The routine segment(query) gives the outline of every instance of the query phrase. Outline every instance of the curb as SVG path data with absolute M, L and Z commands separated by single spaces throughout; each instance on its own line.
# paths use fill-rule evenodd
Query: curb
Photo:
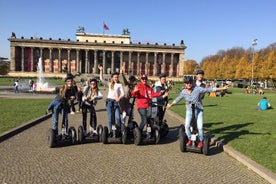
M 224 145 L 221 141 L 214 137 L 211 140 L 211 144 L 215 144 L 216 147 L 218 147 L 225 152 L 230 156 L 234 158 L 253 171 L 266 180 L 272 184 L 276 184 L 276 174 L 252 160 L 241 153 L 235 150 L 229 146 L 228 145 Z M 184 122 L 184 118 L 179 115 L 175 113 L 170 110 L 167 110 L 169 111 L 165 111 L 171 116 L 183 122 Z
M 50 113 L 41 117 L 28 122 L 12 129 L 5 132 L 1 134 L 0 135 L 0 143 L 12 137 L 13 136 L 14 136 L 19 133 L 22 132 L 27 129 L 44 121 L 45 120 L 50 118 L 52 114 L 53 113 Z

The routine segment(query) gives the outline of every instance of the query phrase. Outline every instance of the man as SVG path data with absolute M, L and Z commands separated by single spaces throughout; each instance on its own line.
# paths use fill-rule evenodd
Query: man
M 167 105 L 167 108 L 169 108 L 173 105 L 178 103 L 183 97 L 186 101 L 186 107 L 185 128 L 185 132 L 188 138 L 188 142 L 185 144 L 188 146 L 192 144 L 191 137 L 191 133 L 190 126 L 192 118 L 192 107 L 194 104 L 195 108 L 195 117 L 197 121 L 197 125 L 199 140 L 198 146 L 200 149 L 203 145 L 203 106 L 201 102 L 200 104 L 200 95 L 208 92 L 212 92 L 224 90 L 228 88 L 228 86 L 225 86 L 221 88 L 205 88 L 194 85 L 193 80 L 191 77 L 185 77 L 184 80 L 185 88 L 181 91 L 179 95 L 172 103 Z

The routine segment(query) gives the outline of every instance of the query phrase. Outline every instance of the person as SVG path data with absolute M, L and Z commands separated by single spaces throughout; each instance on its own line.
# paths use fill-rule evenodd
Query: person
M 167 95 L 165 98 L 163 95 L 165 92 L 166 91 L 170 90 L 169 89 L 167 85 L 166 79 L 167 75 L 165 73 L 161 73 L 159 76 L 159 81 L 155 82 L 154 87 L 154 92 L 158 92 L 163 91 L 163 92 L 161 96 L 157 98 L 153 98 L 153 102 L 157 103 L 157 115 L 159 123 L 163 123 L 161 121 L 163 120 L 164 116 L 164 108 L 163 108 L 166 104 L 168 100 L 168 99 Z M 153 107 L 152 111 L 154 109 Z
M 93 78 L 94 79 L 91 79 L 89 83 L 90 85 L 90 87 L 89 87 L 84 91 L 82 99 L 83 100 L 82 111 L 82 117 L 83 121 L 84 133 L 85 135 L 87 132 L 87 112 L 89 108 L 90 114 L 90 132 L 94 134 L 97 134 L 96 128 L 97 124 L 97 119 L 95 110 L 94 106 L 97 104 L 97 100 L 102 99 L 103 96 L 101 92 L 99 91 L 98 84 L 97 80 Z
M 83 96 L 83 92 L 82 87 L 79 86 L 77 92 L 77 98 L 78 104 L 78 108 L 77 112 L 80 112 L 82 108 L 82 104 L 83 100 L 82 101 Z
M 192 106 L 194 103 L 195 107 L 195 114 L 197 122 L 197 126 L 199 139 L 199 142 L 197 146 L 200 148 L 203 146 L 203 108 L 202 103 L 200 103 L 201 98 L 200 97 L 202 93 L 212 92 L 224 90 L 228 88 L 228 86 L 225 86 L 221 88 L 205 88 L 198 86 L 194 85 L 194 80 L 190 77 L 185 77 L 184 79 L 185 87 L 180 93 L 178 97 L 170 104 L 167 105 L 167 108 L 169 108 L 176 104 L 182 99 L 184 98 L 186 101 L 186 110 L 185 127 L 185 131 L 188 138 L 188 143 L 187 141 L 186 145 L 191 145 L 192 143 L 191 138 L 191 134 L 190 125 L 192 117 Z
M 70 100 L 70 114 L 75 114 L 76 110 L 75 107 L 75 103 L 74 103 L 76 98 L 72 98 Z M 75 92 L 75 97 L 77 96 L 78 88 L 77 84 L 76 83 L 74 79 L 73 81 L 73 86 L 72 86 L 74 90 L 76 93 Z
M 154 91 L 147 83 L 148 78 L 146 74 L 142 74 L 140 79 L 140 83 L 137 84 L 131 92 L 132 96 L 136 97 L 136 107 L 140 116 L 141 120 L 141 122 L 139 127 L 142 132 L 147 122 L 147 117 L 149 105 L 150 104 L 152 103 L 152 99 L 155 97 L 160 97 L 162 94 L 164 99 L 165 98 L 169 95 L 168 94 L 167 92 L 163 94 L 163 91 L 158 92 L 154 92 Z
M 131 113 L 132 104 L 131 104 L 130 100 L 132 96 L 131 97 L 131 92 L 136 84 L 136 80 L 137 80 L 135 76 L 131 75 L 128 77 L 128 81 L 125 75 L 125 66 L 123 66 L 121 72 L 123 78 L 124 86 L 124 90 L 125 94 L 123 98 L 120 101 L 119 106 L 120 104 L 120 109 L 122 113 L 122 122 L 124 125 L 126 120 L 126 116 L 128 116 L 133 117 L 133 113 Z
M 257 105 L 259 107 L 256 109 L 261 110 L 267 110 L 272 108 L 270 103 L 269 102 L 266 97 L 262 97 L 264 98 L 260 100 Z
M 19 81 L 17 79 L 14 83 L 14 93 L 19 93 Z
M 115 118 L 116 124 L 117 125 L 116 129 L 121 129 L 121 121 L 119 104 L 120 100 L 124 97 L 124 90 L 122 85 L 119 80 L 119 73 L 115 72 L 111 74 L 111 77 L 110 82 L 105 80 L 103 77 L 103 67 L 100 65 L 98 65 L 98 67 L 100 71 L 100 79 L 103 84 L 108 86 L 108 93 L 106 101 L 106 105 L 108 117 L 108 124 L 110 132 L 110 136 L 112 137 L 112 123 L 115 123 L 115 122 L 112 122 L 112 111 L 114 110 L 115 112 Z M 114 103 L 114 108 L 113 110 L 112 107 L 112 103 Z
M 68 129 L 68 114 L 70 110 L 70 104 L 69 106 L 70 100 L 75 99 L 75 93 L 76 93 L 73 87 L 73 75 L 71 74 L 67 74 L 67 75 L 64 81 L 65 81 L 65 83 L 62 87 L 59 94 L 56 96 L 48 106 L 46 113 L 49 113 L 50 110 L 52 110 L 52 128 L 56 136 L 58 135 L 58 125 L 59 113 L 61 112 L 63 115 L 62 121 L 62 125 L 64 125 L 63 130 L 63 132 L 65 128 L 66 133 Z

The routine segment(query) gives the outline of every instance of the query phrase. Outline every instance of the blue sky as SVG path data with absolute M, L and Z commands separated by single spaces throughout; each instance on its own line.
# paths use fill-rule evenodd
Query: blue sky
M 266 47 L 272 43 L 276 42 L 276 0 L 173 0 L 169 1 L 153 0 L 141 0 L 137 1 L 123 0 L 49 0 L 45 1 L 35 0 L 0 0 L 0 57 L 10 57 L 10 44 L 8 39 L 14 31 L 17 37 L 25 36 L 25 38 L 38 37 L 58 39 L 58 38 L 75 40 L 75 34 L 78 26 L 84 26 L 87 33 L 103 33 L 103 21 L 107 24 L 110 29 L 104 34 L 122 34 L 123 28 L 128 28 L 131 34 L 131 38 L 133 41 L 166 43 L 179 45 L 182 39 L 187 47 L 184 60 L 193 59 L 200 62 L 204 57 L 215 54 L 220 50 L 226 50 L 235 47 L 249 48 L 253 39 L 258 38 L 258 43 L 255 49 L 261 49 Z

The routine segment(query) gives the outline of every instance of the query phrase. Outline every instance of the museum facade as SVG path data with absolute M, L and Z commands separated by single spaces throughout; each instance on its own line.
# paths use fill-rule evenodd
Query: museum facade
M 44 73 L 58 74 L 63 73 L 84 74 L 92 73 L 95 74 L 99 73 L 97 67 L 99 63 L 103 66 L 105 75 L 115 71 L 119 72 L 122 66 L 124 65 L 127 73 L 130 75 L 139 75 L 144 72 L 150 76 L 156 76 L 161 73 L 166 73 L 167 76 L 178 77 L 183 76 L 184 58 L 184 52 L 186 48 L 182 40 L 179 45 L 168 45 L 165 43 L 161 45 L 157 43 L 154 44 L 150 43 L 132 42 L 129 34 L 116 35 L 98 34 L 90 34 L 83 32 L 76 32 L 76 40 L 73 41 L 69 39 L 68 40 L 60 39 L 55 40 L 51 38 L 47 39 L 41 38 L 25 38 L 23 37 L 17 38 L 14 32 L 9 39 L 10 43 L 10 73 L 18 73 L 36 72 L 39 59 L 41 59 Z

